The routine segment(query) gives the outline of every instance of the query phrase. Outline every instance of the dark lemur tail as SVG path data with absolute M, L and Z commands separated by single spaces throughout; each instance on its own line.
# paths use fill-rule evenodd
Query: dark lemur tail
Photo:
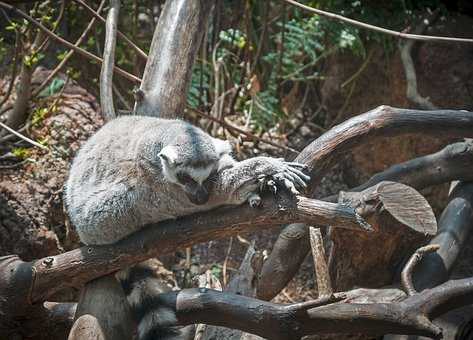
M 160 280 L 156 276 L 155 272 L 147 262 L 144 262 L 118 273 L 117 276 L 123 288 L 135 319 L 138 326 L 138 340 L 154 340 L 189 339 L 193 338 L 192 333 L 193 327 L 176 327 L 175 315 L 167 306 L 161 294 L 169 292 L 171 289 Z

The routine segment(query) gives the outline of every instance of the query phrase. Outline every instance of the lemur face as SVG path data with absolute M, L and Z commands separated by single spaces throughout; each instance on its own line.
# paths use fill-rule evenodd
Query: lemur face
M 219 161 L 216 152 L 214 157 L 195 157 L 195 154 L 189 157 L 184 154 L 179 154 L 177 148 L 173 146 L 166 146 L 159 154 L 162 164 L 164 177 L 169 181 L 180 186 L 192 204 L 202 205 L 208 202 L 209 196 L 209 183 L 211 175 L 217 170 Z

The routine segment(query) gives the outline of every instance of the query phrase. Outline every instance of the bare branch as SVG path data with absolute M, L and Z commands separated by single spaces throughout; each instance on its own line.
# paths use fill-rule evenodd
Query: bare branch
M 407 295 L 411 296 L 416 294 L 417 292 L 415 288 L 412 280 L 414 267 L 423 259 L 425 255 L 437 251 L 441 247 L 435 244 L 431 244 L 417 249 L 416 251 L 410 258 L 406 264 L 401 274 L 401 282 L 403 289 Z
M 420 35 L 404 33 L 391 30 L 368 24 L 339 15 L 318 9 L 305 5 L 293 0 L 283 0 L 283 1 L 305 10 L 331 19 L 348 23 L 354 26 L 389 35 L 399 38 L 404 39 L 433 42 L 442 42 L 446 43 L 450 42 L 465 43 L 473 43 L 473 39 L 456 38 L 436 36 Z
M 311 246 L 314 263 L 315 272 L 317 283 L 318 293 L 319 297 L 327 296 L 331 296 L 333 293 L 330 276 L 326 259 L 325 254 L 322 235 L 319 228 L 309 227 L 310 242 Z
M 43 25 L 33 18 L 27 14 L 15 7 L 7 4 L 3 2 L 0 2 L 0 7 L 5 9 L 11 11 L 16 14 L 27 20 L 46 34 L 55 40 L 82 55 L 99 63 L 103 63 L 102 59 L 87 51 L 83 49 L 76 46 L 60 37 L 48 29 Z M 141 82 L 141 79 L 131 74 L 116 66 L 115 65 L 114 71 L 126 78 L 132 81 L 137 83 Z
M 411 101 L 419 106 L 420 108 L 425 109 L 433 110 L 438 108 L 426 97 L 422 97 L 418 92 L 416 72 L 412 58 L 411 54 L 413 46 L 414 46 L 415 40 L 409 40 L 403 43 L 399 41 L 398 47 L 400 51 L 400 54 L 405 73 L 407 86 L 406 93 L 406 97 Z M 424 19 L 420 25 L 415 29 L 415 33 L 418 34 L 423 33 L 430 23 L 432 21 L 438 16 L 439 12 L 437 10 L 431 17 L 430 19 Z
M 362 231 L 368 227 L 361 217 L 348 207 L 305 198 L 298 196 L 297 198 L 281 197 L 276 200 L 273 196 L 264 198 L 262 208 L 258 209 L 242 206 L 230 209 L 223 208 L 149 226 L 113 245 L 84 247 L 55 256 L 42 259 L 29 263 L 15 262 L 21 266 L 23 275 L 17 275 L 8 279 L 10 272 L 6 273 L 0 272 L 0 295 L 9 297 L 9 288 L 21 289 L 17 280 L 27 280 L 31 286 L 22 294 L 18 293 L 14 294 L 33 302 L 42 301 L 56 291 L 66 286 L 79 286 L 93 279 L 116 271 L 124 267 L 167 252 L 211 239 L 232 236 L 244 231 L 259 230 L 268 225 L 300 222 L 315 223 L 319 225 L 339 225 L 345 228 L 353 228 Z M 2 265 L 0 270 L 10 270 L 7 265 Z M 8 263 L 12 264 L 16 261 L 13 257 Z
M 48 150 L 49 149 L 45 146 L 32 140 L 29 138 L 19 133 L 13 129 L 4 124 L 0 122 L 0 127 L 15 135 L 21 139 L 35 146 L 44 150 Z
M 102 113 L 105 120 L 108 121 L 116 117 L 113 100 L 113 71 L 115 56 L 116 37 L 120 4 L 120 0 L 110 0 L 111 5 L 107 17 L 106 26 L 105 43 L 103 53 L 103 58 L 104 62 L 102 64 L 100 76 L 100 98 Z

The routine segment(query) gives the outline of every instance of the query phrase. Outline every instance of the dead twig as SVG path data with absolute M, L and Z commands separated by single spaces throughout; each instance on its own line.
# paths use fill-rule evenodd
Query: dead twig
M 318 296 L 321 297 L 332 296 L 333 292 L 328 266 L 326 260 L 322 234 L 319 228 L 309 227 L 310 242 L 311 246 L 313 259 L 318 291 Z
M 4 123 L 0 122 L 0 127 L 1 127 L 6 130 L 12 134 L 29 143 L 35 146 L 44 150 L 48 150 L 49 149 L 45 146 L 32 140 L 29 138 L 12 129 L 6 125 Z
M 425 109 L 433 110 L 438 108 L 430 101 L 429 97 L 423 97 L 419 94 L 418 90 L 416 72 L 411 54 L 414 45 L 416 41 L 414 40 L 409 40 L 405 42 L 399 42 L 398 47 L 403 65 L 406 78 L 406 82 L 407 86 L 406 91 L 406 97 L 411 101 L 419 106 L 420 108 Z M 434 21 L 439 14 L 438 10 L 431 15 L 429 19 L 424 19 L 421 23 L 414 31 L 417 34 L 423 33 L 431 22 Z
M 413 276 L 413 271 L 415 267 L 424 257 L 427 254 L 437 251 L 441 247 L 438 245 L 427 245 L 416 250 L 416 251 L 410 258 L 406 264 L 401 274 L 401 281 L 402 287 L 406 294 L 410 296 L 415 295 L 417 292 L 414 286 L 412 278 Z

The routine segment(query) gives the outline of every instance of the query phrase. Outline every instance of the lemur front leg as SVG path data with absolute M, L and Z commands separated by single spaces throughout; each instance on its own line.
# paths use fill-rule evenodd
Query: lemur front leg
M 301 164 L 268 157 L 256 157 L 240 162 L 234 163 L 232 167 L 226 168 L 219 172 L 212 189 L 211 199 L 221 204 L 238 205 L 247 202 L 254 207 L 259 205 L 261 201 L 259 194 L 263 186 L 269 186 L 274 193 L 279 185 L 289 190 L 294 194 L 298 194 L 300 190 L 305 188 L 310 177 L 303 173 L 305 166 Z

